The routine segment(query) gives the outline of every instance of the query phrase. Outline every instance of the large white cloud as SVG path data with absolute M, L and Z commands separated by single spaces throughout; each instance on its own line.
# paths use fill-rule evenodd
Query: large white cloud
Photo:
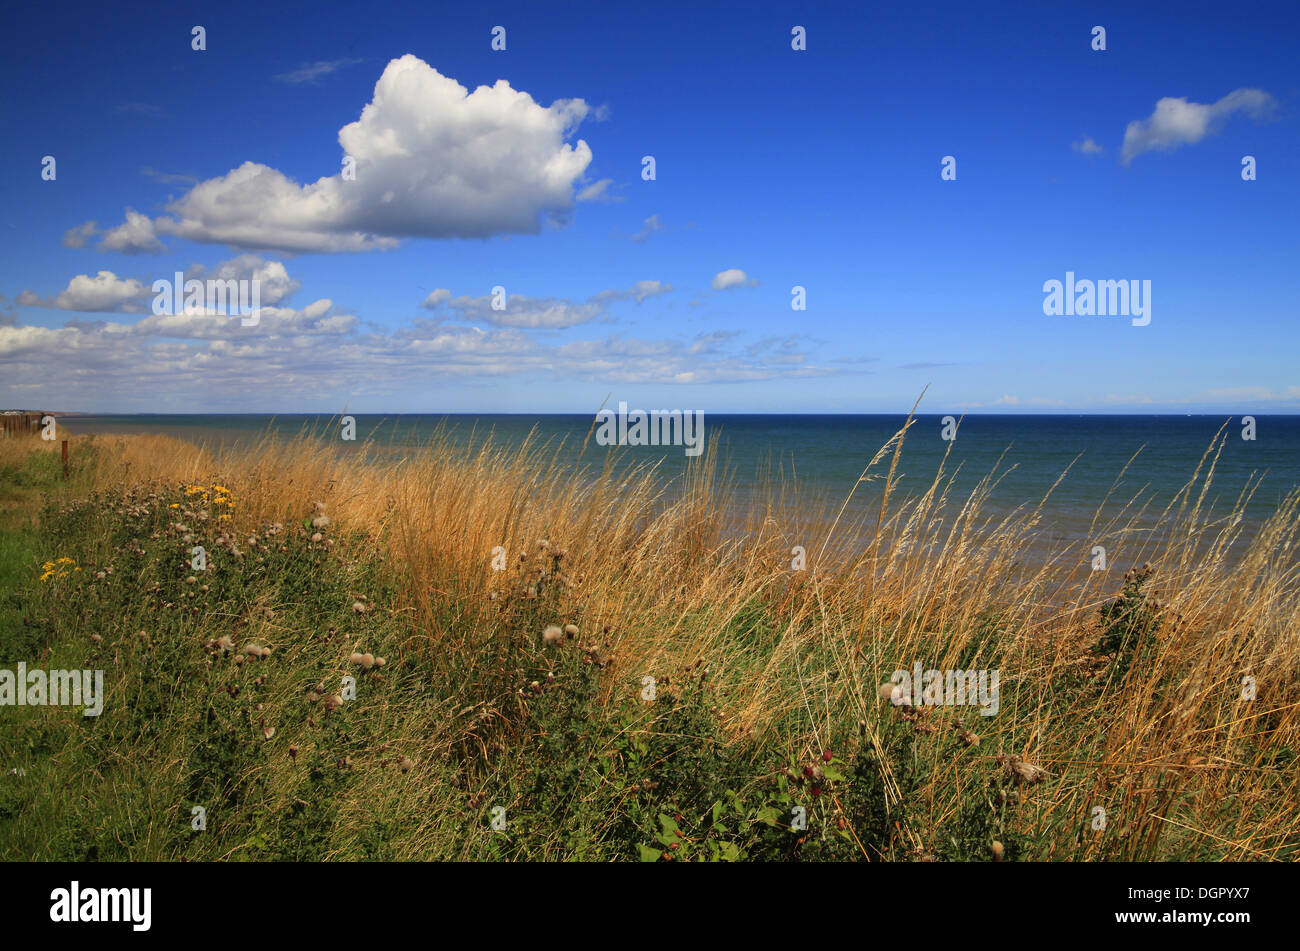
M 302 186 L 278 170 L 250 160 L 220 177 L 203 181 L 167 207 L 168 215 L 153 220 L 147 234 L 133 218 L 106 237 L 124 250 L 148 250 L 155 233 L 250 249 L 275 249 L 293 252 L 334 252 L 392 248 L 404 237 L 475 238 L 539 232 L 544 220 L 563 220 L 571 211 L 593 154 L 585 141 L 566 141 L 590 110 L 582 99 L 562 99 L 545 108 L 504 80 L 471 91 L 410 53 L 388 63 L 359 119 L 341 128 L 337 138 L 345 156 L 355 160 L 355 180 L 345 179 L 342 171 Z
M 1127 126 L 1121 150 L 1121 159 L 1125 165 L 1142 152 L 1157 150 L 1166 151 L 1197 142 L 1217 131 L 1228 118 L 1239 112 L 1257 119 L 1266 117 L 1277 103 L 1271 95 L 1259 89 L 1240 88 L 1209 105 L 1190 102 L 1184 97 L 1166 97 L 1159 100 L 1152 115 L 1146 119 L 1132 121 Z

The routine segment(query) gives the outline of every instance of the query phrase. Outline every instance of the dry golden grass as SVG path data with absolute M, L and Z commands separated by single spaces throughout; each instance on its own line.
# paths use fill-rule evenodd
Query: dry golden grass
M 265 439 L 255 446 L 215 454 L 159 435 L 96 439 L 89 486 L 220 481 L 240 499 L 236 523 L 245 531 L 270 522 L 298 523 L 321 500 L 337 530 L 363 536 L 392 566 L 410 633 L 401 649 L 464 677 L 459 658 L 490 657 L 489 639 L 503 607 L 527 597 L 528 572 L 538 570 L 540 545 L 563 554 L 559 623 L 574 622 L 612 658 L 605 702 L 619 702 L 619 685 L 701 664 L 719 686 L 719 714 L 737 750 L 766 768 L 772 755 L 811 756 L 848 733 L 874 744 L 884 719 L 899 715 L 876 691 L 896 668 L 999 668 L 1002 708 L 993 718 L 962 714 L 981 740 L 971 753 L 953 755 L 949 712 L 927 711 L 937 738 L 920 748 L 931 775 L 910 808 L 933 821 L 908 827 L 918 854 L 933 847 L 926 834 L 980 791 L 1005 754 L 1046 769 L 1048 780 L 1035 788 L 1029 832 L 1043 858 L 1293 857 L 1300 839 L 1300 597 L 1297 551 L 1300 496 L 1293 492 L 1261 528 L 1246 537 L 1240 517 L 1210 518 L 1205 505 L 1222 434 L 1161 519 L 1161 539 L 1134 542 L 1143 503 L 1107 500 L 1087 538 L 1044 560 L 1025 556 L 1042 520 L 1042 499 L 996 521 L 984 513 L 999 472 L 959 499 L 942 467 L 924 494 L 899 499 L 895 466 L 907 427 L 869 463 L 855 491 L 878 491 L 875 512 L 808 495 L 797 482 L 776 480 L 743 510 L 714 464 L 716 446 L 670 491 L 648 470 L 629 471 L 612 457 L 577 444 L 455 447 L 442 435 L 420 448 L 365 447 L 345 452 L 317 438 Z M 1151 656 L 1124 673 L 1089 651 L 1102 632 L 1098 609 L 1120 592 L 1124 568 L 1151 564 L 1151 606 L 1161 620 Z M 1106 572 L 1092 572 L 1084 554 L 1095 544 L 1139 554 Z M 1087 821 L 1096 805 L 1106 806 L 1113 836 L 1088 836 Z M 806 571 L 790 570 L 795 545 L 806 549 Z M 496 547 L 504 548 L 509 570 L 491 570 Z M 1243 676 L 1258 684 L 1254 700 L 1241 699 Z M 446 604 L 471 606 L 448 615 Z

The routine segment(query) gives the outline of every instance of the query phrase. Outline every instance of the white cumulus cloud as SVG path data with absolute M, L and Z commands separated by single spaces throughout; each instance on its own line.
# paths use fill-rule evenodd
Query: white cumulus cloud
M 1194 144 L 1217 131 L 1228 118 L 1239 112 L 1256 119 L 1265 118 L 1277 103 L 1272 96 L 1260 89 L 1240 88 L 1209 105 L 1190 102 L 1184 97 L 1166 97 L 1159 100 L 1152 115 L 1146 119 L 1132 121 L 1127 126 L 1121 151 L 1121 159 L 1126 165 L 1139 154 L 1153 150 L 1167 151 L 1189 144 Z
M 140 301 L 151 292 L 140 280 L 120 278 L 109 270 L 101 270 L 93 277 L 83 274 L 73 277 L 65 289 L 51 299 L 43 299 L 30 290 L 24 290 L 15 301 L 20 306 L 33 306 L 83 312 L 112 312 L 141 313 L 144 309 Z
M 156 236 L 154 223 L 145 215 L 127 208 L 124 223 L 107 231 L 99 244 L 99 248 L 110 251 L 116 251 L 127 254 L 154 253 L 161 253 L 165 248 Z
M 335 252 L 393 248 L 402 238 L 485 238 L 498 235 L 539 233 L 544 220 L 562 221 L 573 211 L 577 187 L 593 157 L 585 140 L 567 141 L 590 109 L 582 99 L 561 99 L 545 107 L 504 80 L 471 91 L 413 55 L 407 54 L 387 64 L 359 118 L 338 131 L 342 153 L 355 161 L 355 180 L 339 172 L 302 186 L 278 170 L 251 160 L 221 176 L 203 181 L 166 207 L 169 214 L 153 220 L 147 230 L 129 213 L 126 224 L 110 232 L 103 245 L 123 250 L 150 250 L 154 233 L 248 249 L 275 249 L 292 252 Z

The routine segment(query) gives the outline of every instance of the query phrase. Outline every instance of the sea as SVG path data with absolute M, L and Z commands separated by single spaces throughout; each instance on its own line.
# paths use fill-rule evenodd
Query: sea
M 914 497 L 928 489 L 941 465 L 950 482 L 949 499 L 962 500 L 991 473 L 996 479 L 983 510 L 993 520 L 1042 505 L 1034 544 L 1055 550 L 1077 544 L 1082 558 L 1091 552 L 1090 528 L 1099 509 L 1105 519 L 1138 500 L 1122 518 L 1140 510 L 1125 544 L 1136 553 L 1139 541 L 1157 540 L 1169 521 L 1160 514 L 1187 484 L 1220 430 L 1226 436 L 1203 507 L 1214 518 L 1226 518 L 1249 487 L 1255 490 L 1242 510 L 1241 535 L 1248 538 L 1300 483 L 1300 416 L 979 414 L 955 420 L 934 414 L 914 417 L 899 458 L 894 500 Z M 237 415 L 71 415 L 59 420 L 73 434 L 162 433 L 219 449 L 250 443 L 270 433 L 278 439 L 308 433 L 339 444 L 340 452 L 382 448 L 384 457 L 423 444 L 440 431 L 454 447 L 473 446 L 490 436 L 495 444 L 515 448 L 527 438 L 560 450 L 560 459 L 598 470 L 607 452 L 617 452 L 620 466 L 651 466 L 669 495 L 699 458 L 689 457 L 682 446 L 597 446 L 591 414 L 354 415 L 356 441 L 342 443 L 338 416 L 241 414 Z M 741 508 L 762 496 L 762 486 L 781 483 L 805 505 L 820 504 L 833 517 L 847 498 L 846 519 L 877 509 L 891 459 L 886 458 L 871 469 L 872 480 L 859 481 L 870 460 L 906 422 L 906 415 L 827 415 L 717 414 L 704 416 L 708 460 L 732 486 L 734 503 Z

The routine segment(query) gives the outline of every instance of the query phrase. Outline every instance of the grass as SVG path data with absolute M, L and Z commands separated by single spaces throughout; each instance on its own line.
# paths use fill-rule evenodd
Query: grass
M 1099 512 L 1092 537 L 1038 564 L 1022 559 L 1039 522 L 1036 502 L 998 521 L 982 513 L 999 472 L 959 499 L 941 468 L 927 494 L 897 499 L 895 466 L 905 429 L 878 453 L 862 476 L 881 500 L 866 518 L 780 483 L 741 514 L 710 450 L 677 489 L 580 446 L 455 447 L 441 435 L 419 451 L 340 454 L 322 439 L 274 440 L 217 455 L 161 436 L 75 439 L 66 481 L 52 446 L 33 439 L 0 442 L 0 668 L 103 669 L 107 697 L 100 717 L 59 706 L 0 707 L 0 859 L 249 860 L 1293 860 L 1300 857 L 1296 752 L 1300 703 L 1295 494 L 1257 531 L 1208 513 L 1217 442 L 1161 519 L 1162 541 L 1132 542 L 1142 499 Z M 881 700 L 880 683 L 919 660 L 928 668 L 999 669 L 999 712 L 984 718 L 977 707 L 898 706 Z M 1084 555 L 1100 543 L 1126 560 L 1094 573 Z M 791 570 L 796 545 L 807 553 L 804 570 Z M 68 557 L 80 571 L 43 568 Z M 551 624 L 572 632 L 547 642 Z

